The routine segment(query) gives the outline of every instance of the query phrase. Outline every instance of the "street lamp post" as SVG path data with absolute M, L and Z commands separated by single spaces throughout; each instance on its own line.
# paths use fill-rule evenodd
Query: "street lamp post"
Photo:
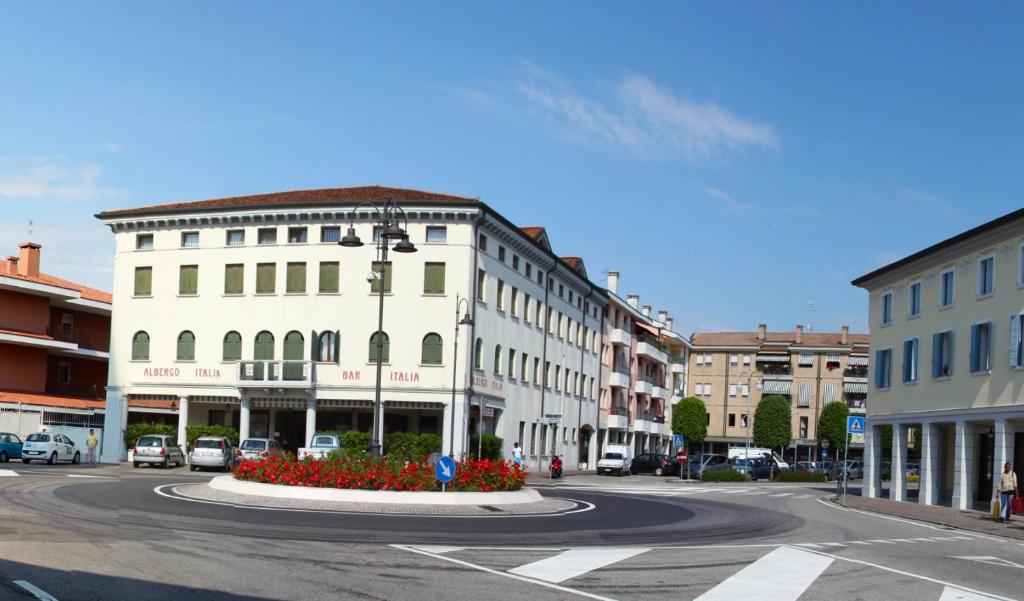
M 753 375 L 753 371 L 750 372 L 744 371 L 739 374 L 739 381 L 737 385 L 741 394 L 746 390 L 746 435 L 746 458 L 749 463 L 749 452 L 751 440 L 750 427 L 752 421 L 752 417 L 750 411 L 750 388 Z M 743 388 L 743 383 L 744 377 L 746 380 L 746 389 Z
M 459 361 L 458 349 L 459 329 L 460 325 L 472 326 L 474 322 L 469 312 L 469 302 L 468 298 L 463 298 L 457 295 L 457 301 L 455 315 L 455 331 L 453 357 L 453 364 L 452 385 L 450 410 L 450 434 L 449 455 L 454 461 L 455 419 L 455 409 L 457 368 Z M 459 316 L 459 310 L 464 302 L 466 306 L 466 312 L 460 320 Z
M 354 248 L 363 246 L 361 239 L 355 234 L 354 223 L 356 212 L 362 207 L 369 207 L 376 211 L 376 226 L 380 227 L 380 235 L 377 244 L 377 253 L 380 269 L 374 277 L 378 279 L 378 328 L 375 334 L 376 342 L 376 376 L 372 434 L 369 451 L 374 456 L 382 456 L 382 419 L 381 382 L 384 339 L 383 326 L 385 275 L 389 241 L 398 240 L 393 249 L 397 253 L 412 253 L 418 251 L 410 241 L 406 230 L 399 226 L 400 221 L 404 220 L 407 229 L 408 220 L 403 209 L 390 198 L 386 198 L 381 206 L 372 202 L 361 202 L 352 209 L 352 219 L 346 235 L 337 243 L 344 247 Z

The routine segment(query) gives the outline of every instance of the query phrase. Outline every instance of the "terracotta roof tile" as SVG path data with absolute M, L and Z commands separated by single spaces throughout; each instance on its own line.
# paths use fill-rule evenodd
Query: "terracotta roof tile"
M 52 407 L 78 409 L 104 409 L 105 405 L 104 401 L 44 394 L 39 393 L 16 391 L 0 391 L 0 402 Z
M 22 275 L 15 273 L 0 273 L 0 276 L 9 277 L 71 290 L 78 291 L 83 299 L 110 304 L 112 304 L 112 295 L 106 292 L 86 286 L 48 274 L 42 273 L 35 277 Z
M 0 328 L 0 333 L 5 334 L 10 334 L 15 335 L 35 338 L 43 340 L 54 340 L 54 337 L 44 334 L 22 330 Z
M 334 188 L 290 191 L 147 206 L 101 212 L 95 216 L 100 219 L 133 216 L 165 214 L 183 212 L 225 209 L 296 206 L 313 206 L 355 203 L 365 201 L 383 201 L 386 197 L 398 201 L 410 202 L 421 201 L 460 204 L 478 204 L 480 199 L 412 189 L 377 186 L 363 186 L 361 187 Z
M 785 332 L 767 332 L 764 342 L 757 340 L 757 332 L 697 332 L 691 335 L 691 343 L 696 346 L 768 346 L 791 345 L 798 347 L 836 347 L 841 346 L 841 333 L 830 333 L 804 332 L 801 345 L 796 345 L 796 335 L 794 331 Z M 859 344 L 868 344 L 869 338 L 868 334 L 850 333 L 848 337 L 847 347 Z
M 132 399 L 131 397 L 128 402 L 129 408 L 146 408 L 169 409 L 176 409 L 174 405 L 175 401 L 167 400 Z
M 543 234 L 545 233 L 545 228 L 538 226 L 528 226 L 520 228 L 523 233 L 532 238 L 536 240 Z
M 561 261 L 573 269 L 578 269 L 582 262 L 582 259 L 579 257 L 572 256 L 568 257 L 560 257 Z

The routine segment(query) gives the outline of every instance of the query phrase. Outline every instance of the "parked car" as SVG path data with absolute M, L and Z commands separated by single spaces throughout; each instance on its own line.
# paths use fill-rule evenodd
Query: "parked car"
M 33 461 L 45 461 L 51 465 L 61 461 L 69 461 L 75 464 L 79 464 L 81 457 L 80 451 L 76 449 L 73 441 L 60 433 L 40 432 L 31 434 L 25 439 L 22 448 L 22 462 L 27 464 Z
M 631 474 L 653 474 L 656 476 L 660 476 L 674 473 L 678 476 L 678 463 L 665 454 L 646 453 L 638 455 L 632 460 L 629 470 Z
M 315 433 L 312 438 L 309 447 L 298 448 L 298 459 L 301 460 L 310 457 L 314 459 L 323 459 L 331 452 L 341 450 L 342 446 L 341 440 L 336 434 L 324 433 Z
M 225 472 L 230 471 L 235 463 L 235 454 L 230 442 L 227 438 L 221 437 L 208 436 L 195 439 L 190 457 L 190 470 L 195 471 L 200 468 L 218 468 Z
M 625 445 L 614 445 L 610 444 L 606 445 L 604 454 L 601 459 L 597 462 L 597 475 L 614 473 L 620 475 L 625 475 L 630 473 L 630 464 L 629 447 Z
M 749 459 L 739 458 L 732 459 L 732 469 L 747 476 L 750 480 L 770 479 L 777 475 L 780 470 L 774 462 L 762 457 Z
M 828 477 L 829 472 L 823 463 L 812 461 L 800 461 L 796 463 L 796 471 L 806 471 L 815 474 L 824 474 Z
M 858 460 L 848 460 L 846 464 L 849 479 L 863 479 L 864 473 L 863 462 Z
M 181 466 L 185 464 L 185 454 L 171 436 L 161 435 L 144 435 L 139 438 L 135 446 L 132 459 L 133 467 L 138 468 L 143 464 L 154 465 L 164 468 L 169 468 L 173 466 Z
M 0 463 L 5 463 L 13 459 L 22 459 L 22 452 L 23 442 L 20 437 L 12 433 L 0 433 Z
M 265 438 L 252 438 L 243 440 L 236 452 L 237 459 L 259 459 L 284 452 L 282 445 L 276 440 Z
M 920 467 L 920 463 L 907 463 L 906 474 L 907 476 L 914 475 L 919 475 Z
M 732 461 L 727 456 L 718 454 L 704 453 L 693 458 L 690 463 L 691 479 L 700 479 L 704 472 L 721 471 L 727 471 L 732 469 Z

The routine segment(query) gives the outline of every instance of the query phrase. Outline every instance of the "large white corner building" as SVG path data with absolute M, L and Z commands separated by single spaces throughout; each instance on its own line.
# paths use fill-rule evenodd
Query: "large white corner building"
M 179 443 L 184 443 L 187 424 L 233 424 L 243 437 L 276 437 L 293 449 L 309 441 L 314 430 L 371 430 L 375 392 L 378 304 L 377 285 L 384 286 L 382 369 L 383 434 L 396 431 L 441 434 L 445 452 L 465 453 L 470 434 L 481 430 L 503 437 L 506 458 L 517 441 L 525 448 L 530 467 L 545 467 L 552 452 L 564 456 L 567 467 L 594 462 L 602 321 L 607 300 L 604 290 L 589 281 L 582 258 L 556 256 L 542 227 L 517 227 L 479 199 L 376 186 L 277 193 L 109 211 L 96 215 L 116 236 L 110 363 L 106 401 L 106 432 L 122 432 L 128 422 L 152 417 L 136 411 L 160 412 L 179 427 Z M 369 203 L 381 204 L 387 198 L 400 205 L 407 220 L 402 222 L 417 253 L 391 253 L 385 266 L 377 264 L 376 211 Z M 127 453 L 121 436 L 105 436 L 102 461 L 121 461 Z M 365 245 L 352 249 L 337 244 L 352 226 Z M 460 326 L 457 353 L 454 347 L 456 322 L 468 310 L 474 323 Z

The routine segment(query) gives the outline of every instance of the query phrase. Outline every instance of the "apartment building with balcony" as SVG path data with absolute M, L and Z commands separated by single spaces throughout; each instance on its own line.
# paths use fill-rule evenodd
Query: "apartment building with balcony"
M 0 430 L 24 435 L 36 431 L 42 425 L 71 428 L 67 432 L 73 439 L 84 441 L 84 436 L 72 429 L 101 425 L 108 356 L 112 300 L 109 294 L 41 271 L 42 247 L 37 243 L 26 242 L 19 245 L 19 255 L 7 257 L 0 265 Z
M 708 411 L 708 433 L 705 441 L 709 451 L 725 453 L 730 447 L 744 445 L 753 432 L 753 417 L 758 403 L 765 395 L 782 395 L 790 400 L 793 438 L 787 455 L 803 460 L 813 459 L 818 446 L 817 423 L 824 404 L 842 400 L 855 412 L 864 412 L 868 335 L 851 333 L 846 325 L 837 333 L 809 332 L 801 324 L 787 332 L 770 332 L 765 324 L 759 324 L 756 332 L 697 332 L 692 335 L 687 377 L 689 395 L 703 400 Z
M 606 299 L 602 289 L 589 281 L 583 259 L 556 255 L 543 227 L 519 228 L 479 199 L 413 190 L 372 186 L 287 192 L 108 211 L 97 216 L 114 234 L 116 249 L 113 297 L 118 307 L 111 328 L 111 359 L 106 400 L 108 428 L 122 427 L 122 408 L 147 404 L 175 415 L 182 443 L 187 424 L 233 424 L 243 436 L 276 438 L 295 449 L 319 429 L 371 431 L 378 353 L 382 361 L 382 435 L 397 431 L 439 434 L 458 456 L 467 450 L 469 437 L 478 430 L 503 437 L 506 457 L 518 441 L 534 469 L 544 467 L 552 453 L 562 455 L 567 465 L 592 463 L 597 422 L 598 357 Z M 389 197 L 405 211 L 402 224 L 417 252 L 392 254 L 381 263 L 375 207 Z M 115 441 L 103 448 L 103 461 L 118 461 L 126 450 Z M 365 244 L 350 249 L 337 244 L 349 227 Z M 467 310 L 474 323 L 458 328 L 458 356 L 453 348 L 456 322 Z M 379 291 L 384 290 L 383 329 L 377 329 Z
M 893 500 L 907 500 L 905 474 L 908 437 L 918 427 L 921 433 L 918 503 L 950 505 L 959 509 L 988 508 L 1005 462 L 1011 462 L 1019 473 L 1024 461 L 1024 350 L 1022 339 L 1024 320 L 1024 210 L 1018 210 L 936 244 L 858 278 L 851 283 L 868 291 L 871 338 L 871 379 L 868 405 L 865 474 L 866 493 L 874 497 L 883 494 L 879 465 L 890 460 L 892 477 L 887 495 Z M 892 426 L 891 456 L 882 457 L 882 427 Z

